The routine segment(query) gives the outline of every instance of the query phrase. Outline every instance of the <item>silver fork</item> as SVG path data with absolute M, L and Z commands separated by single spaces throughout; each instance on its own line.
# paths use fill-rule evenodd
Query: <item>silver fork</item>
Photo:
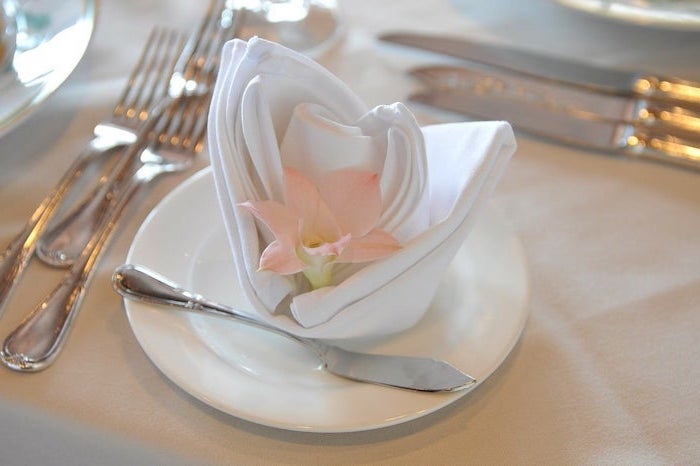
M 64 267 L 70 266 L 77 258 L 100 223 L 104 214 L 108 211 L 118 193 L 121 184 L 128 175 L 129 161 L 125 159 L 114 171 L 115 175 L 87 196 L 85 201 L 56 224 L 49 227 L 40 240 L 37 246 L 37 255 L 45 262 L 53 266 Z M 188 92 L 188 87 L 200 85 L 209 86 L 213 84 L 213 77 L 218 67 L 218 57 L 224 42 L 235 34 L 243 20 L 243 12 L 235 12 L 229 8 L 227 0 L 213 0 L 210 4 L 208 11 L 198 28 L 186 46 L 186 50 L 176 65 L 170 84 L 172 93 L 184 92 Z
M 79 309 L 94 268 L 103 249 L 109 240 L 127 206 L 140 187 L 145 186 L 161 174 L 182 171 L 189 166 L 197 153 L 202 150 L 206 131 L 206 117 L 208 110 L 210 95 L 185 94 L 188 98 L 170 100 L 167 115 L 155 122 L 154 139 L 139 153 L 138 160 L 140 167 L 133 173 L 126 166 L 124 171 L 117 174 L 118 181 L 112 185 L 106 212 L 97 225 L 90 239 L 62 281 L 5 340 L 0 356 L 0 360 L 9 368 L 20 371 L 38 371 L 50 365 L 63 347 L 70 327 Z M 217 70 L 218 58 L 208 60 L 204 51 L 222 44 L 224 33 L 218 29 L 213 41 L 202 41 L 201 38 L 213 38 L 207 35 L 199 35 L 201 46 L 194 46 L 193 50 L 202 50 L 191 69 L 185 68 L 182 76 L 175 76 L 192 84 L 192 78 L 197 79 L 196 83 L 206 87 L 212 85 Z M 138 140 L 131 148 L 143 147 Z M 234 27 L 241 23 L 236 20 Z M 137 155 L 135 150 L 130 156 Z
M 2 363 L 8 367 L 20 371 L 38 371 L 50 365 L 63 347 L 70 327 L 79 309 L 94 268 L 127 206 L 140 187 L 145 185 L 161 174 L 181 171 L 190 166 L 196 154 L 202 149 L 205 132 L 205 125 L 202 117 L 207 115 L 208 97 L 195 96 L 181 101 L 175 101 L 157 121 L 163 131 L 155 131 L 163 136 L 153 139 L 140 153 L 139 159 L 142 165 L 126 183 L 116 203 L 109 211 L 81 254 L 59 284 L 5 340 L 0 356 Z
M 22 230 L 10 243 L 0 257 L 0 314 L 35 250 L 38 239 L 66 197 L 92 163 L 103 154 L 119 146 L 133 143 L 136 139 L 136 133 L 143 125 L 150 108 L 167 87 L 170 75 L 162 75 L 161 70 L 170 68 L 175 61 L 184 42 L 180 36 L 167 31 L 155 30 L 150 36 L 142 54 L 135 67 L 109 119 L 98 124 L 94 129 L 95 135 L 86 148 L 76 159 L 50 193 L 44 198 Z

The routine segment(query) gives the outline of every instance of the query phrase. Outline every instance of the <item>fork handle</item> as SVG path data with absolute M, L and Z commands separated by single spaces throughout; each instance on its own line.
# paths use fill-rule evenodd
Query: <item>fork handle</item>
M 99 135 L 90 141 L 88 145 L 73 162 L 54 188 L 42 201 L 18 235 L 11 241 L 0 257 L 0 314 L 4 308 L 10 296 L 36 248 L 37 242 L 66 195 L 74 186 L 91 161 L 98 156 L 126 143 L 125 141 L 113 139 L 109 140 Z
M 165 110 L 180 98 L 167 95 L 160 100 L 154 107 L 140 131 L 136 141 L 132 141 L 126 152 L 113 167 L 111 176 L 97 186 L 81 203 L 59 222 L 47 229 L 38 242 L 36 249 L 37 255 L 43 262 L 56 267 L 69 267 L 77 261 L 88 242 L 99 229 L 102 222 L 108 211 L 112 209 L 118 198 L 125 182 L 132 173 L 133 166 L 146 143 L 151 131 L 158 123 Z
M 37 255 L 43 262 L 56 267 L 70 267 L 77 259 L 117 198 L 121 183 L 120 177 L 113 177 L 99 183 L 93 191 L 88 194 L 84 201 L 80 203 L 59 222 L 49 227 L 41 237 L 36 248 Z M 129 154 L 122 158 L 121 165 L 128 166 L 136 155 Z M 121 173 L 121 167 L 117 167 L 117 173 Z
M 38 371 L 50 365 L 61 350 L 72 322 L 79 308 L 94 267 L 105 245 L 111 236 L 119 218 L 140 184 L 140 178 L 132 178 L 121 193 L 118 199 L 106 214 L 79 257 L 59 284 L 34 310 L 22 323 L 6 337 L 0 356 L 0 360 L 9 368 L 21 371 Z M 125 157 L 132 158 L 147 146 L 150 132 L 159 120 L 163 109 L 171 103 L 171 99 L 166 98 L 161 101 L 163 105 L 158 112 L 154 112 L 145 123 L 136 140 L 128 148 Z
M 59 284 L 27 317 L 21 324 L 6 337 L 0 355 L 0 359 L 5 366 L 18 371 L 33 372 L 41 370 L 49 366 L 60 352 L 65 342 L 72 322 L 77 314 L 94 269 L 102 251 L 112 235 L 118 220 L 141 183 L 131 182 L 105 217 L 83 252 Z

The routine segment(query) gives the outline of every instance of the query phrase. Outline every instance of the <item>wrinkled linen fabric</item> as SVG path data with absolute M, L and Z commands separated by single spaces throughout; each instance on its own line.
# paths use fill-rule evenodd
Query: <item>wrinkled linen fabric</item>
M 208 124 L 209 149 L 217 194 L 241 287 L 250 304 L 251 316 L 300 336 L 329 339 L 340 339 L 390 334 L 412 327 L 426 312 L 439 283 L 439 278 L 468 234 L 480 207 L 485 203 L 516 148 L 511 128 L 506 122 L 454 123 L 420 128 L 409 110 L 400 103 L 368 109 L 342 81 L 312 60 L 272 42 L 254 38 L 247 42 L 236 39 L 226 44 L 222 54 L 221 71 L 214 90 Z M 383 208 L 377 227 L 389 231 L 403 244 L 403 249 L 383 259 L 369 263 L 335 265 L 333 285 L 310 291 L 301 274 L 287 275 L 258 270 L 261 251 L 275 238 L 239 204 L 245 201 L 269 199 L 283 203 L 283 166 L 295 168 L 314 181 L 328 171 L 350 167 L 379 173 Z

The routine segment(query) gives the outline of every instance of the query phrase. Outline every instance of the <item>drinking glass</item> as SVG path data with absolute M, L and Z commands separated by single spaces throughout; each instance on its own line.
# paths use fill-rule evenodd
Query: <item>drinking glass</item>
M 228 0 L 230 7 L 234 9 L 245 8 L 248 12 L 240 36 L 245 39 L 255 35 L 276 42 L 301 52 L 312 54 L 318 53 L 331 45 L 342 33 L 342 25 L 336 0 Z

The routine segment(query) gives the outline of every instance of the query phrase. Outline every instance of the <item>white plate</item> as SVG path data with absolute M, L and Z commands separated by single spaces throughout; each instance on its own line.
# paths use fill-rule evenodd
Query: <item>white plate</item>
M 659 28 L 691 31 L 700 30 L 700 1 L 695 0 L 556 0 L 559 4 L 597 16 L 634 24 Z
M 224 412 L 257 423 L 291 430 L 325 432 L 359 431 L 397 424 L 426 415 L 454 402 L 467 392 L 428 394 L 348 381 L 322 371 L 317 360 L 304 348 L 282 337 L 233 322 L 125 300 L 128 318 L 139 343 L 155 365 L 171 380 L 191 395 Z M 345 347 L 373 352 L 426 356 L 445 359 L 483 382 L 504 360 L 519 338 L 527 317 L 527 274 L 521 247 L 515 235 L 493 211 L 486 208 L 477 224 L 445 275 L 435 301 L 423 320 L 409 331 L 388 338 L 345 343 Z M 128 255 L 128 262 L 147 266 L 202 294 L 245 309 L 245 300 L 240 293 L 216 199 L 211 171 L 205 168 L 172 192 L 155 208 L 138 231 Z
M 61 85 L 78 64 L 86 50 L 93 31 L 95 15 L 94 0 L 23 0 L 17 2 L 17 48 L 15 52 L 11 69 L 0 72 L 0 137 L 21 122 Z

